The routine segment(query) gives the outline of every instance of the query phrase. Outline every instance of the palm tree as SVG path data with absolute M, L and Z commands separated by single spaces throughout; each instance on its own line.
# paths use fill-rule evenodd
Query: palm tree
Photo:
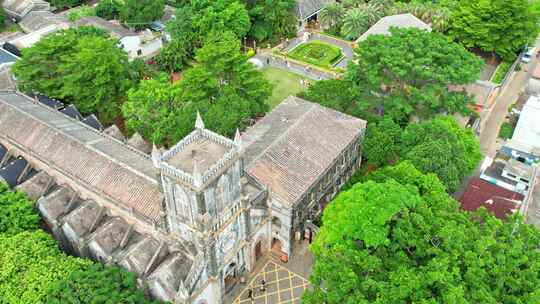
M 329 5 L 321 11 L 320 16 L 321 21 L 329 26 L 329 28 L 333 28 L 339 24 L 340 24 L 343 18 L 345 11 L 343 5 L 340 3 L 334 3 Z
M 370 26 L 377 22 L 383 15 L 383 7 L 371 3 L 367 3 L 359 6 L 359 8 L 363 10 L 366 14 L 368 22 Z
M 353 8 L 348 11 L 345 15 L 343 20 L 343 24 L 341 28 L 341 33 L 349 39 L 353 40 L 357 38 L 365 31 L 366 31 L 369 25 L 368 15 L 363 9 L 359 8 Z

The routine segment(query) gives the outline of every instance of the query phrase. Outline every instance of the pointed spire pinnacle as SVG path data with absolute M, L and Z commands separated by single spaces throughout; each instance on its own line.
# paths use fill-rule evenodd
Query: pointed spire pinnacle
M 205 127 L 205 126 L 199 111 L 197 111 L 197 115 L 196 119 L 195 126 L 197 129 L 204 129 Z
M 193 178 L 194 186 L 198 188 L 202 186 L 202 177 L 198 169 L 197 162 L 199 162 L 195 159 L 194 158 L 193 172 L 192 174 Z
M 151 155 L 152 160 L 153 164 L 155 167 L 159 167 L 159 163 L 161 162 L 161 153 L 157 148 L 155 144 L 156 143 L 153 143 Z
M 239 130 L 237 127 L 236 132 L 234 140 L 235 144 L 238 146 L 241 151 L 243 147 L 243 145 L 241 135 Z

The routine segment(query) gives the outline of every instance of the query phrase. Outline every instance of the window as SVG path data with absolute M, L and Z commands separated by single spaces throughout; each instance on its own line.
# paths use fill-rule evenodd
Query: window
M 140 56 L 142 55 L 142 50 L 140 49 L 137 50 L 137 55 Z
M 530 182 L 526 179 L 522 178 L 520 178 L 520 182 L 521 181 L 525 183 L 529 183 Z
M 515 178 L 514 179 L 517 177 L 513 174 L 509 173 L 506 174 L 511 178 Z

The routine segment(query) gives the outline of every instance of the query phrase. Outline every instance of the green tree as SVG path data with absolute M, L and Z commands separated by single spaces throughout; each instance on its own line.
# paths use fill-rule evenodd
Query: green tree
M 450 192 L 455 191 L 460 184 L 462 178 L 472 173 L 482 158 L 478 141 L 469 129 L 462 129 L 452 117 L 438 117 L 431 120 L 416 124 L 411 124 L 406 127 L 404 131 L 401 140 L 402 148 L 401 153 L 402 159 L 411 161 L 412 164 L 422 172 L 427 173 L 435 173 L 445 185 Z
M 350 64 L 347 74 L 348 80 L 353 82 L 356 89 L 362 95 L 367 108 L 381 116 L 388 115 L 395 121 L 406 121 L 411 113 L 423 117 L 428 117 L 441 112 L 456 113 L 468 113 L 467 106 L 471 99 L 464 93 L 450 91 L 449 86 L 454 85 L 464 85 L 475 81 L 478 77 L 482 67 L 482 61 L 457 44 L 450 41 L 440 33 L 432 33 L 412 28 L 405 29 L 391 28 L 391 35 L 371 35 L 355 49 L 355 63 Z
M 355 92 L 351 88 L 351 84 L 345 80 L 339 79 L 333 79 L 331 80 L 323 80 L 315 82 L 309 86 L 308 90 L 299 94 L 300 97 L 308 100 L 336 110 L 342 112 L 356 116 L 357 108 Z
M 0 30 L 2 30 L 6 27 L 6 23 L 5 23 L 8 16 L 3 7 L 0 7 Z
M 49 289 L 45 298 L 45 302 L 51 304 L 68 304 L 91 303 L 99 304 L 114 303 L 136 304 L 157 303 L 159 302 L 147 300 L 143 291 L 137 288 L 137 281 L 135 275 L 123 269 L 116 266 L 106 267 L 100 264 L 93 264 L 83 269 L 74 271 L 64 280 L 55 281 Z
M 133 132 L 137 132 L 149 140 L 159 144 L 166 143 L 173 144 L 176 138 L 174 136 L 179 121 L 176 113 L 182 108 L 182 104 L 178 99 L 179 91 L 178 84 L 171 84 L 167 75 L 163 73 L 154 78 L 141 81 L 138 87 L 130 89 L 128 93 L 128 97 L 122 108 L 122 112 L 126 122 L 126 127 Z
M 66 75 L 63 79 L 62 93 L 61 98 L 71 100 L 82 112 L 87 113 L 96 112 L 106 121 L 110 121 L 119 115 L 120 108 L 120 103 L 124 97 L 127 90 L 131 85 L 131 80 L 129 79 L 128 60 L 127 55 L 120 49 L 116 45 L 115 41 L 98 37 L 87 36 L 80 39 L 74 49 L 74 53 L 68 57 L 63 57 L 64 61 L 60 67 L 61 73 Z
M 115 18 L 119 17 L 120 12 L 122 5 L 119 1 L 120 0 L 102 0 L 96 5 L 95 10 L 95 14 L 100 17 L 107 20 L 115 19 Z
M 182 80 L 172 85 L 165 75 L 155 79 L 141 82 L 139 88 L 131 90 L 128 95 L 128 99 L 123 108 L 126 125 L 133 132 L 137 131 L 145 137 L 156 143 L 165 144 L 173 144 L 188 134 L 193 128 L 197 110 L 202 114 L 207 127 L 221 134 L 232 136 L 237 128 L 244 128 L 250 119 L 267 111 L 268 107 L 265 102 L 271 91 L 271 86 L 240 51 L 240 43 L 231 32 L 211 37 L 196 53 L 197 62 L 194 67 L 185 71 Z
M 329 31 L 333 33 L 337 33 L 338 29 L 342 22 L 343 18 L 345 14 L 345 9 L 341 3 L 332 3 L 324 8 L 321 12 L 320 17 L 321 21 L 329 27 Z
M 190 54 L 189 46 L 184 40 L 178 39 L 174 39 L 167 44 L 165 46 L 156 57 L 155 59 L 160 69 L 165 71 L 172 72 L 177 72 L 183 69 L 184 66 L 189 58 L 189 52 Z
M 247 10 L 245 4 L 241 3 L 236 0 L 191 0 L 191 6 L 196 13 L 192 18 L 195 27 L 203 39 L 211 33 L 218 33 L 233 32 L 238 39 L 243 38 L 248 32 L 250 28 L 250 18 Z
M 536 228 L 524 224 L 514 217 L 511 222 L 504 223 L 485 212 L 469 214 L 458 210 L 458 204 L 444 192 L 444 188 L 434 175 L 423 175 L 409 163 L 404 163 L 374 174 L 373 180 L 357 184 L 349 190 L 342 193 L 328 205 L 324 212 L 322 228 L 311 248 L 315 256 L 315 262 L 310 280 L 314 289 L 305 293 L 302 303 L 349 303 L 353 304 L 386 303 L 535 303 L 540 299 L 538 284 L 540 280 L 540 253 L 537 249 L 540 238 L 540 233 Z
M 91 263 L 91 261 L 67 256 L 59 250 L 56 243 L 49 235 L 41 230 L 30 232 L 23 232 L 13 235 L 0 233 L 0 278 L 0 303 L 18 304 L 37 303 L 44 303 L 44 298 L 52 285 L 61 280 L 65 280 L 73 271 L 82 269 Z
M 508 61 L 513 61 L 517 52 L 523 48 L 523 46 L 532 41 L 537 37 L 539 30 L 540 12 L 533 7 L 537 1 L 521 0 L 493 1 L 495 0 L 480 0 L 476 1 L 459 1 L 458 5 L 454 8 L 451 14 L 449 36 L 458 41 L 466 47 L 471 48 L 479 48 L 483 51 L 498 55 Z
M 106 122 L 111 120 L 119 114 L 119 106 L 123 99 L 127 90 L 132 83 L 127 54 L 117 47 L 114 40 L 102 36 L 102 31 L 95 31 L 85 27 L 78 30 L 72 29 L 58 32 L 43 39 L 31 47 L 23 50 L 23 58 L 17 61 L 12 70 L 17 77 L 19 88 L 25 92 L 37 92 L 75 104 L 84 114 L 97 113 Z
M 293 37 L 296 33 L 297 20 L 293 12 L 296 4 L 296 0 L 256 0 L 252 1 L 247 1 L 246 5 L 250 16 L 252 25 L 250 30 L 249 35 L 259 41 L 263 41 L 267 40 L 272 41 L 276 41 L 280 38 L 289 37 Z
M 61 8 L 60 9 L 64 8 L 68 8 L 76 6 L 81 4 L 85 1 L 83 0 L 51 0 L 50 3 L 57 8 Z
M 11 235 L 21 232 L 31 230 L 35 230 L 39 229 L 39 216 L 34 208 L 33 203 L 24 193 L 17 191 L 11 191 L 5 183 L 0 183 L 0 234 Z
M 124 0 L 124 4 L 120 10 L 120 19 L 122 23 L 131 28 L 139 29 L 143 29 L 148 27 L 150 23 L 162 17 L 164 13 L 165 4 L 164 0 Z
M 341 34 L 348 39 L 353 40 L 357 39 L 358 37 L 368 29 L 369 25 L 369 17 L 366 11 L 365 11 L 360 8 L 352 8 L 346 12 L 343 18 L 343 23 L 341 29 Z
M 197 65 L 184 73 L 184 77 L 180 82 L 180 100 L 186 104 L 181 116 L 186 115 L 184 119 L 180 118 L 182 126 L 178 129 L 177 138 L 181 138 L 191 131 L 197 109 L 204 116 L 207 127 L 221 134 L 232 135 L 237 127 L 242 128 L 246 126 L 249 119 L 261 114 L 269 109 L 265 102 L 271 93 L 271 86 L 261 73 L 255 69 L 253 65 L 247 61 L 246 55 L 240 52 L 240 43 L 232 33 L 223 33 L 211 37 L 206 41 L 204 46 L 196 52 Z
M 400 126 L 387 117 L 375 125 L 369 125 L 362 145 L 363 155 L 368 162 L 377 166 L 382 166 L 391 163 L 399 158 L 401 146 L 400 144 L 402 132 Z

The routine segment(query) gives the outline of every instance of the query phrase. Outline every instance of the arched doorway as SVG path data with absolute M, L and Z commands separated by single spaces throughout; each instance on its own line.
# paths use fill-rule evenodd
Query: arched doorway
M 233 289 L 237 282 L 236 263 L 233 262 L 226 267 L 224 271 L 224 281 L 225 293 L 229 292 Z
M 272 219 L 272 225 L 274 230 L 276 231 L 280 231 L 281 229 L 281 220 L 277 217 L 274 216 Z
M 256 244 L 254 250 L 255 262 L 259 261 L 263 254 L 262 253 L 262 242 L 260 239 Z
M 273 238 L 272 241 L 271 248 L 274 253 L 281 255 L 282 251 L 282 244 L 281 240 L 277 239 L 278 238 Z

